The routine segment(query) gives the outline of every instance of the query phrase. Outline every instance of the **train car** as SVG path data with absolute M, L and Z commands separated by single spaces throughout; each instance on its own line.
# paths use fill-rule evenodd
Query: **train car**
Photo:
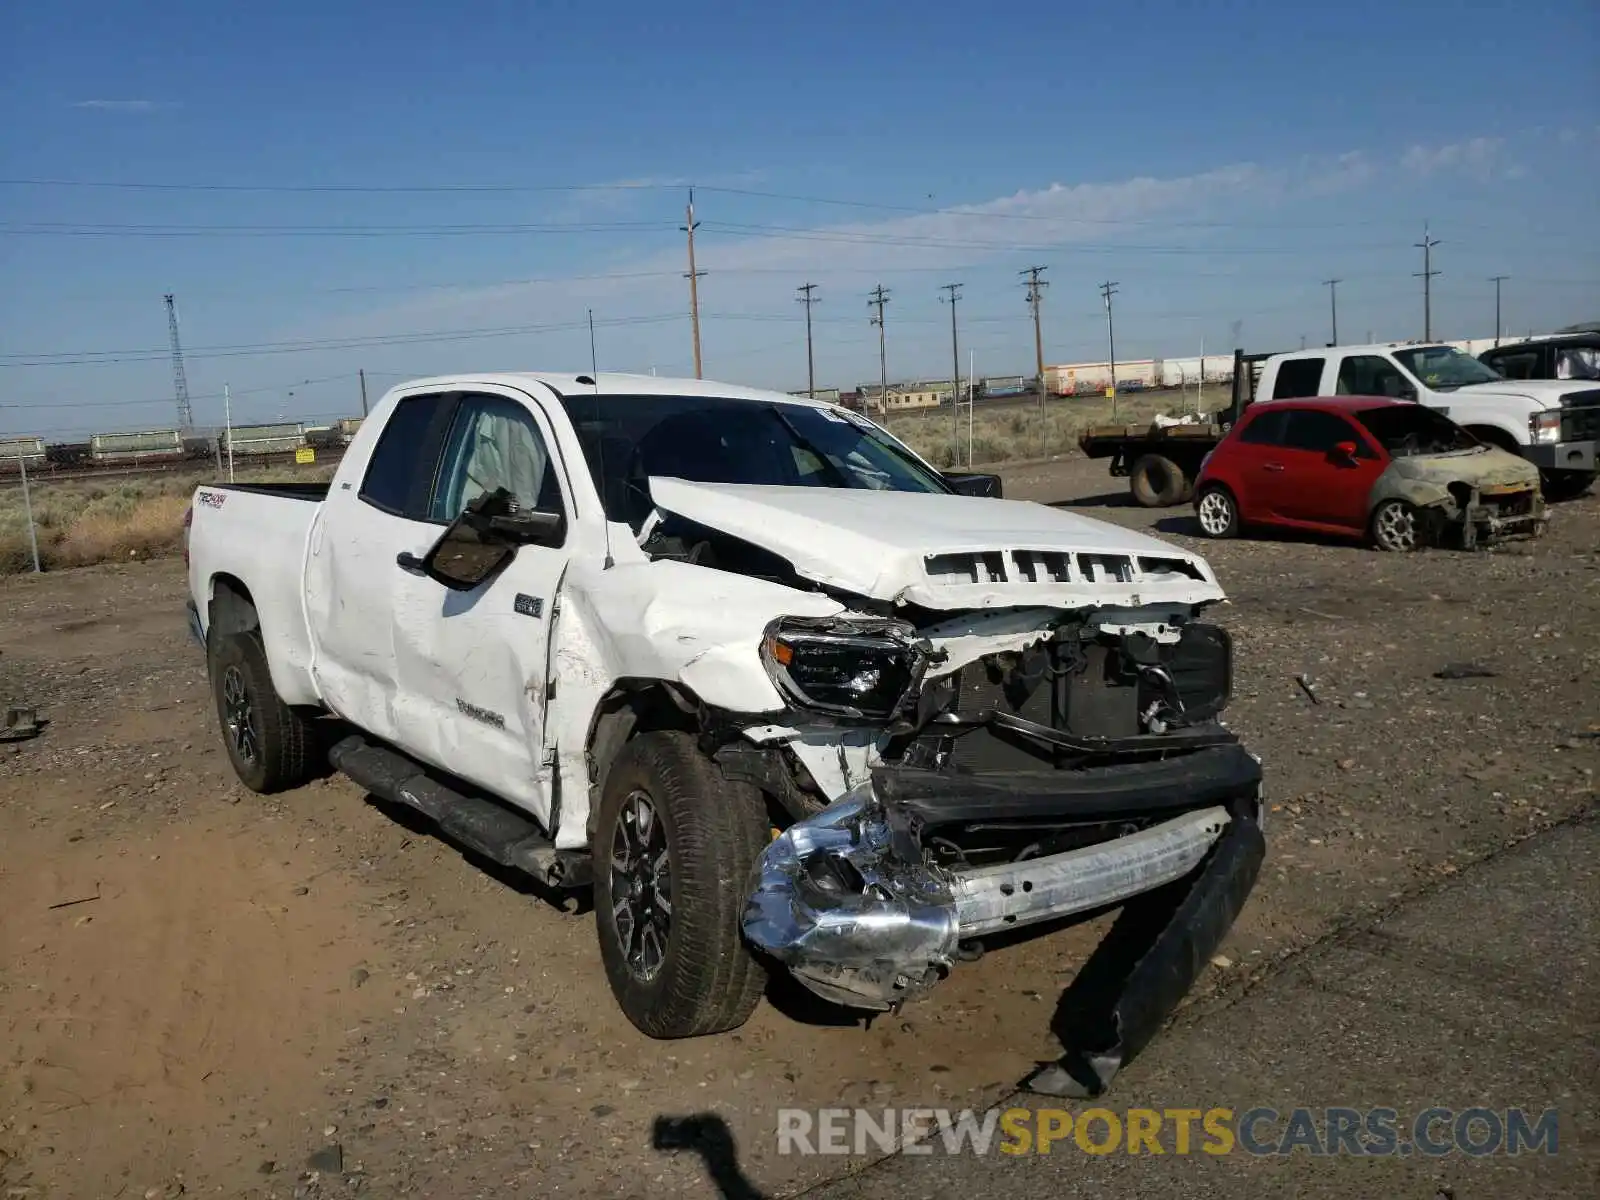
M 67 469 L 84 467 L 91 462 L 92 447 L 88 441 L 83 443 L 50 443 L 45 446 L 46 463 L 53 469 Z
M 1109 362 L 1091 362 L 1059 365 L 1045 368 L 1052 393 L 1062 395 L 1076 395 L 1100 393 L 1112 385 L 1113 365 Z M 1160 386 L 1160 360 L 1144 360 L 1118 360 L 1115 364 L 1115 382 L 1119 391 L 1136 391 Z
M 1033 382 L 1029 377 L 1020 376 L 988 377 L 979 382 L 979 397 L 1000 399 L 1025 395 L 1033 392 Z
M 304 432 L 306 445 L 316 450 L 325 450 L 342 448 L 346 444 L 336 426 L 307 426 Z
M 342 444 L 348 445 L 358 431 L 364 418 L 354 417 L 340 419 L 336 424 L 336 429 Z
M 96 464 L 138 464 L 181 461 L 186 455 L 182 436 L 179 430 L 164 430 L 132 433 L 95 434 L 90 441 L 90 460 Z
M 12 437 L 0 439 L 0 473 L 19 474 L 23 465 L 30 471 L 37 471 L 47 463 L 46 445 L 40 437 Z
M 304 426 L 298 422 L 243 426 L 234 426 L 225 434 L 224 451 L 230 451 L 236 457 L 256 457 L 291 453 L 307 444 Z

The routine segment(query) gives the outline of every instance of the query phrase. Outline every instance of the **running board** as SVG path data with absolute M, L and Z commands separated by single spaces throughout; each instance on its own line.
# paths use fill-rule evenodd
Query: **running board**
M 458 792 L 438 782 L 414 761 L 393 750 L 372 744 L 357 735 L 339 741 L 328 753 L 332 766 L 381 799 L 415 808 L 431 819 L 449 838 L 503 866 L 524 871 L 550 888 L 574 888 L 587 885 L 592 877 L 590 856 L 585 852 L 558 849 L 532 819 L 491 800 Z

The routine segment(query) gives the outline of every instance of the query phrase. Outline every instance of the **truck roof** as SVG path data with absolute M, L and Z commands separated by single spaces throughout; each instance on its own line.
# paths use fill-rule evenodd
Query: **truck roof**
M 1396 350 L 1429 349 L 1439 349 L 1450 348 L 1447 343 L 1399 341 L 1378 343 L 1313 347 L 1275 354 L 1269 357 L 1284 359 L 1291 359 L 1313 357 L 1323 358 L 1335 353 L 1342 355 L 1358 353 L 1391 352 Z
M 709 380 L 614 372 L 583 373 L 524 371 L 518 372 L 466 373 L 420 378 L 407 381 L 397 386 L 404 389 L 454 387 L 478 384 L 523 387 L 530 383 L 544 384 L 564 397 L 587 395 L 670 396 L 699 396 L 824 408 L 836 407 L 809 397 Z

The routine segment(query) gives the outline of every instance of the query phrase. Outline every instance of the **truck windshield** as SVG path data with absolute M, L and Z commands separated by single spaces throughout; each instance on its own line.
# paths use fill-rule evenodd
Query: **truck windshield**
M 1395 350 L 1394 357 L 1416 378 L 1433 391 L 1448 391 L 1474 384 L 1498 382 L 1502 377 L 1478 360 L 1451 346 L 1429 346 Z
M 1431 408 L 1413 404 L 1396 404 L 1362 411 L 1355 414 L 1358 420 L 1392 456 L 1399 457 L 1469 450 L 1480 447 L 1481 443 L 1457 424 Z
M 852 414 L 805 405 L 695 396 L 576 394 L 563 399 L 581 441 L 594 483 L 604 500 L 608 517 L 638 527 L 650 509 L 647 481 L 651 475 L 681 478 L 694 482 L 851 488 L 934 493 L 951 492 L 944 480 L 869 421 Z

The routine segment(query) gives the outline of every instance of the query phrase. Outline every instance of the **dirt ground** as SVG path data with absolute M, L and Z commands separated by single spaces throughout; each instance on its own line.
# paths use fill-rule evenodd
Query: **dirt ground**
M 733 1133 L 740 1169 L 766 1193 L 789 1194 L 822 1180 L 838 1161 L 776 1156 L 778 1106 L 984 1104 L 1058 1051 L 1048 1029 L 1055 999 L 1104 928 L 1085 924 L 993 951 L 900 1015 L 857 1022 L 777 987 L 741 1032 L 680 1043 L 651 1043 L 628 1026 L 609 997 L 587 912 L 557 908 L 504 874 L 492 874 L 338 777 L 268 800 L 240 788 L 220 747 L 199 653 L 186 641 L 181 564 L 166 560 L 0 580 L 0 704 L 35 704 L 50 723 L 41 738 L 0 748 L 0 1178 L 9 1197 L 333 1196 L 704 1195 L 712 1186 L 700 1154 L 671 1150 L 670 1118 L 717 1115 Z M 1190 1004 L 1226 1004 L 1264 971 L 1403 893 L 1593 804 L 1600 754 L 1600 495 L 1558 506 L 1546 537 L 1485 552 L 1385 556 L 1359 547 L 1295 539 L 1202 543 L 1186 510 L 1141 511 L 1099 464 L 1075 459 L 1007 474 L 1007 495 L 1054 502 L 1203 548 L 1233 599 L 1215 613 L 1234 633 L 1238 658 L 1230 722 L 1264 760 L 1271 800 L 1268 865 L 1257 891 Z M 1139 1062 L 1116 1081 L 1115 1100 L 1137 1103 Z M 1464 662 L 1490 673 L 1439 679 L 1444 667 Z

